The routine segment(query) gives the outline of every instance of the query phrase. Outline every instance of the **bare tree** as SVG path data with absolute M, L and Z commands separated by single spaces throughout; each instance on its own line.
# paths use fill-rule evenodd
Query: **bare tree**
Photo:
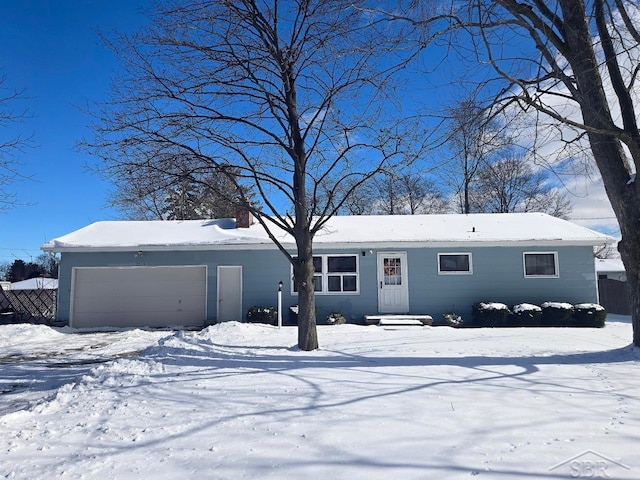
M 126 62 L 126 74 L 114 83 L 113 100 L 96 111 L 95 137 L 83 144 L 102 159 L 101 172 L 110 179 L 132 170 L 159 172 L 166 178 L 177 175 L 173 167 L 161 164 L 165 155 L 188 155 L 194 171 L 204 172 L 228 164 L 238 169 L 236 181 L 255 188 L 263 208 L 247 205 L 280 250 L 292 262 L 299 306 L 298 346 L 307 351 L 318 347 L 315 317 L 313 237 L 346 201 L 350 190 L 342 188 L 345 184 L 355 188 L 389 165 L 400 151 L 404 134 L 383 107 L 391 92 L 386 83 L 403 53 L 395 48 L 386 16 L 373 15 L 358 7 L 364 2 L 347 0 L 298 0 L 289 2 L 248 0 L 167 0 L 154 7 L 152 25 L 137 35 L 120 38 L 113 47 Z M 293 253 L 275 239 L 282 230 L 294 236 L 297 251 Z
M 573 208 L 570 199 L 563 187 L 555 187 L 545 191 L 541 192 L 525 200 L 523 207 L 523 211 L 528 212 L 541 212 L 546 213 L 552 216 L 564 219 L 569 221 Z
M 586 148 L 598 169 L 619 224 L 622 238 L 618 246 L 627 274 L 632 303 L 633 343 L 640 346 L 640 183 L 634 179 L 640 163 L 640 133 L 637 114 L 640 31 L 637 27 L 640 14 L 638 3 L 619 0 L 560 0 L 550 1 L 528 0 L 472 0 L 468 2 L 442 2 L 439 15 L 418 18 L 412 14 L 401 17 L 421 30 L 428 30 L 431 36 L 443 39 L 451 46 L 459 45 L 481 62 L 476 67 L 489 66 L 500 83 L 485 83 L 486 88 L 494 94 L 494 106 L 489 116 L 510 112 L 525 114 L 536 127 L 534 145 L 540 148 L 551 139 L 573 149 Z M 567 159 L 567 150 L 559 152 Z M 391 16 L 398 19 L 397 10 Z
M 202 174 L 191 169 L 190 162 L 185 159 L 176 159 L 170 174 L 162 171 L 152 171 L 148 169 L 136 169 L 111 180 L 115 188 L 109 203 L 120 210 L 127 218 L 135 220 L 185 220 L 235 217 L 236 208 L 243 207 L 245 200 L 253 204 L 255 195 L 246 187 L 237 182 L 239 172 L 231 166 L 222 166 Z
M 601 259 L 610 259 L 619 258 L 619 254 L 617 250 L 615 245 L 605 245 L 603 246 L 598 246 L 594 247 L 594 254 L 596 258 Z
M 448 209 L 442 193 L 434 181 L 424 176 L 413 173 L 403 173 L 399 174 L 385 173 L 374 181 L 375 189 L 375 194 L 372 199 L 367 213 L 394 215 L 410 214 L 408 215 L 442 213 Z
M 0 262 L 0 280 L 4 280 L 5 281 L 7 280 L 7 276 L 11 266 L 11 262 L 7 261 L 2 261 L 4 262 Z
M 335 186 L 327 184 L 322 186 L 319 195 L 324 197 L 338 215 L 370 215 L 372 212 L 372 206 L 379 193 L 372 177 L 368 182 L 353 184 L 356 182 L 342 182 L 338 191 Z M 339 206 L 335 203 L 341 199 L 343 200 Z
M 443 213 L 448 209 L 442 192 L 440 188 L 434 180 L 418 174 L 406 174 L 399 177 L 404 190 L 404 199 L 406 206 L 406 213 L 413 215 L 418 214 L 430 214 Z
M 473 195 L 474 211 L 490 213 L 541 212 L 567 219 L 571 211 L 571 205 L 566 193 L 561 191 L 550 183 L 549 174 L 539 167 L 536 171 L 529 160 L 513 153 L 505 157 L 486 165 L 478 172 L 477 181 L 473 189 Z
M 0 133 L 0 169 L 0 211 L 7 209 L 17 204 L 16 195 L 9 189 L 9 185 L 19 180 L 27 178 L 21 170 L 21 165 L 16 156 L 31 145 L 31 137 L 26 137 L 19 134 L 15 134 L 9 129 L 26 117 L 26 111 L 13 109 L 19 102 L 25 99 L 24 90 L 15 90 L 6 86 L 7 80 L 5 76 L 0 76 Z
M 442 192 L 434 180 L 421 174 L 408 172 L 400 173 L 382 172 L 357 188 L 352 189 L 339 211 L 340 214 L 359 215 L 408 215 L 442 213 L 449 209 Z
M 446 131 L 443 142 L 451 153 L 449 158 L 441 167 L 442 176 L 448 184 L 454 188 L 460 213 L 471 213 L 473 204 L 472 193 L 475 182 L 480 171 L 494 160 L 509 144 L 509 140 L 498 121 L 489 117 L 477 98 L 469 95 L 464 98 L 456 101 L 445 116 L 446 120 L 443 124 Z

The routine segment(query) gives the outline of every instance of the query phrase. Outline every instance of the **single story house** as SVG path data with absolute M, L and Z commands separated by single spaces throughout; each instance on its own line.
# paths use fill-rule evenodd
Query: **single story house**
M 613 243 L 611 237 L 542 213 L 514 214 L 463 214 L 395 216 L 335 216 L 314 238 L 316 304 L 319 323 L 328 313 L 341 312 L 349 322 L 360 323 L 367 314 L 428 314 L 435 318 L 452 311 L 468 316 L 475 301 L 497 301 L 505 303 L 560 301 L 573 303 L 598 301 L 597 279 L 594 264 L 593 246 Z M 57 318 L 75 327 L 165 326 L 170 325 L 199 326 L 220 321 L 243 320 L 250 306 L 276 306 L 279 283 L 283 282 L 283 311 L 298 303 L 289 262 L 271 241 L 262 226 L 243 215 L 235 219 L 184 221 L 101 221 L 43 244 L 42 250 L 60 255 Z M 290 251 L 295 253 L 295 241 L 283 231 L 274 234 Z
M 611 279 L 626 282 L 626 271 L 622 261 L 620 258 L 610 258 L 604 259 L 596 258 L 596 271 L 599 279 Z
M 10 284 L 9 290 L 38 290 L 42 289 L 49 290 L 56 290 L 58 287 L 58 281 L 57 279 L 42 277 L 38 277 L 16 282 Z

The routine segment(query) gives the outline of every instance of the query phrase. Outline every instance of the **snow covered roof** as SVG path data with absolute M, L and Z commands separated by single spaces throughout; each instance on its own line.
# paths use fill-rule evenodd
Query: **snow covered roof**
M 16 282 L 11 283 L 10 290 L 24 290 L 47 289 L 58 289 L 58 280 L 50 278 L 39 277 L 37 278 L 27 279 L 27 280 Z
M 350 247 L 371 247 L 384 248 L 415 245 L 446 246 L 503 245 L 515 243 L 534 246 L 573 245 L 602 245 L 612 243 L 616 240 L 608 236 L 560 219 L 539 213 L 522 213 L 518 214 L 470 214 L 371 216 L 334 216 L 314 238 L 314 246 L 327 248 Z M 42 246 L 42 250 L 54 252 L 79 251 L 167 250 L 235 248 L 246 249 L 275 248 L 261 224 L 255 223 L 249 228 L 236 228 L 234 219 L 217 220 L 169 221 L 106 221 L 98 222 L 48 242 Z M 284 245 L 296 245 L 292 237 L 277 229 L 274 236 Z
M 601 272 L 615 272 L 620 273 L 625 272 L 625 268 L 621 259 L 620 258 L 602 259 L 596 258 L 596 271 L 600 273 Z

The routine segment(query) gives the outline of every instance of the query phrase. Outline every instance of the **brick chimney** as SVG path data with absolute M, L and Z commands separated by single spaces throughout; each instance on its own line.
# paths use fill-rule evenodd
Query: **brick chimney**
M 253 215 L 248 209 L 240 207 L 236 209 L 236 228 L 249 228 L 253 223 Z

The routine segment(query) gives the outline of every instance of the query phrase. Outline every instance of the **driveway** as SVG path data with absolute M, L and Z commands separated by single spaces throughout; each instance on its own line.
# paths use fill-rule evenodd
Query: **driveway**
M 173 331 L 162 330 L 135 330 L 107 332 L 89 332 L 66 328 L 53 328 L 40 325 L 21 324 L 0 326 L 0 415 L 27 408 L 44 398 L 54 395 L 57 388 L 67 383 L 72 383 L 86 374 L 97 365 L 118 358 L 135 355 L 146 348 L 157 343 L 159 339 L 173 334 Z

